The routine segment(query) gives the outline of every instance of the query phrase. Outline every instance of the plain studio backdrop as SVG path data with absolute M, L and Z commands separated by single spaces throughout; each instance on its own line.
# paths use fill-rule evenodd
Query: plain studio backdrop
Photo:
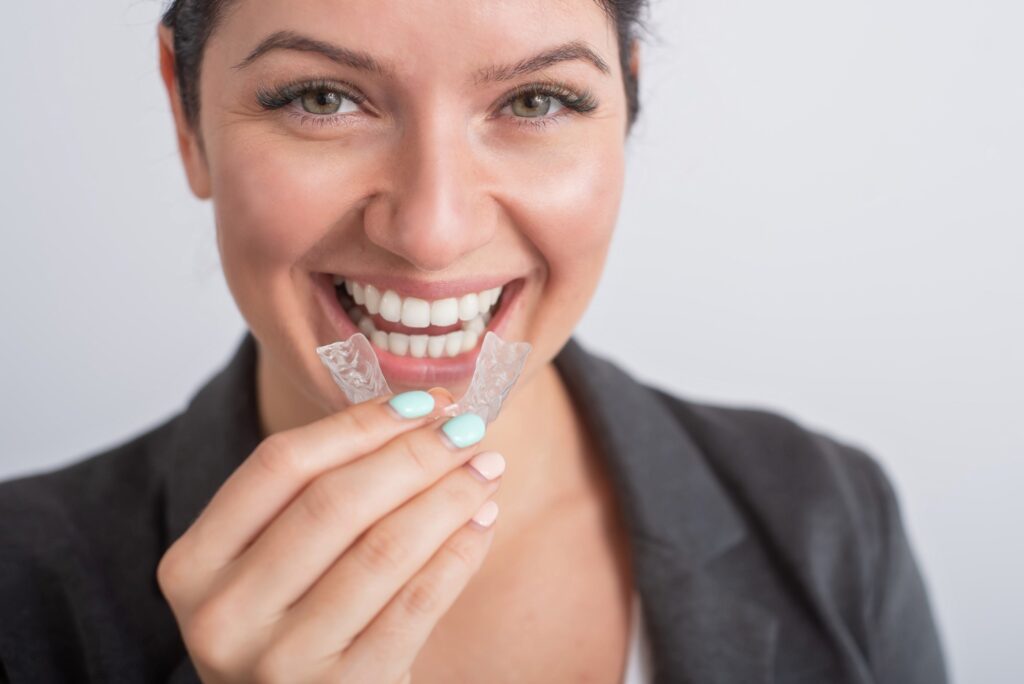
M 1017 0 L 869 0 L 860 2 L 655 0 L 641 74 L 642 113 L 630 143 L 625 199 L 605 276 L 577 333 L 584 345 L 648 380 L 693 400 L 768 408 L 868 450 L 882 462 L 897 487 L 913 545 L 922 564 L 956 682 L 1024 682 L 1020 651 L 1024 557 L 1018 523 L 1024 520 L 1024 322 L 1024 5 Z M 219 270 L 211 206 L 190 195 L 176 148 L 169 106 L 158 74 L 155 29 L 162 3 L 155 0 L 85 3 L 34 0 L 6 3 L 0 71 L 7 102 L 1 110 L 0 203 L 4 223 L 2 292 L 0 478 L 57 466 L 108 447 L 164 420 L 227 360 L 245 329 Z

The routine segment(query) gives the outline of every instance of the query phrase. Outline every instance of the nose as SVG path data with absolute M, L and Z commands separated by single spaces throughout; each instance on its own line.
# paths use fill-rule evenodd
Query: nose
M 370 241 L 399 256 L 419 270 L 442 271 L 456 264 L 467 255 L 489 242 L 493 238 L 495 219 L 492 205 L 488 202 L 483 179 L 465 123 L 441 106 L 411 122 L 396 139 L 391 165 L 385 165 L 390 191 L 378 196 L 379 206 L 367 208 L 365 230 Z

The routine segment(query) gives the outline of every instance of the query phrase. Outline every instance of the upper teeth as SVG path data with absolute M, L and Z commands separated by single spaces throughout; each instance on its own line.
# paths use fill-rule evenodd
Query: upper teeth
M 469 321 L 489 312 L 500 296 L 503 286 L 499 286 L 476 293 L 470 293 L 460 296 L 431 301 L 413 297 L 403 297 L 393 290 L 381 291 L 371 284 L 364 284 L 335 276 L 334 285 L 344 284 L 346 291 L 352 296 L 356 303 L 365 307 L 370 314 L 379 314 L 384 320 L 398 323 L 411 328 L 425 328 L 429 326 L 450 326 L 462 321 Z

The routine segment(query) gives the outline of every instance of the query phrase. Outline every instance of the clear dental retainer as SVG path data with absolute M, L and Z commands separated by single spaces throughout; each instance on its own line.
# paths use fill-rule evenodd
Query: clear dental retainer
M 498 416 L 502 405 L 521 373 L 532 347 L 528 342 L 507 342 L 492 331 L 486 331 L 470 384 L 461 398 L 443 410 L 446 415 L 453 416 L 465 413 L 475 413 L 488 424 Z M 361 331 L 346 339 L 318 347 L 316 351 L 324 365 L 329 369 L 335 382 L 343 391 L 351 404 L 357 404 L 392 392 L 380 367 L 379 360 L 371 343 Z

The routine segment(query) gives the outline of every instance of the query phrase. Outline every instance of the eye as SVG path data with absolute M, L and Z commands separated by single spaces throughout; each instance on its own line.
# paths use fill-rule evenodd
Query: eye
M 330 115 L 340 113 L 342 109 L 342 103 L 347 101 L 356 106 L 347 111 L 358 111 L 359 107 L 349 98 L 339 91 L 326 89 L 306 90 L 298 99 L 304 111 L 317 115 Z
M 596 109 L 598 103 L 593 94 L 586 90 L 578 92 L 566 85 L 555 81 L 546 81 L 518 86 L 503 99 L 499 111 L 509 110 L 516 125 L 538 129 L 576 114 L 586 114 Z
M 532 92 L 525 95 L 520 95 L 513 100 L 510 106 L 512 110 L 517 116 L 532 117 L 544 116 L 551 110 L 553 99 L 552 95 L 536 92 Z M 556 112 L 560 108 L 564 109 L 565 105 L 562 102 L 555 100 Z M 516 107 L 520 103 L 526 103 L 521 107 Z
M 289 83 L 276 87 L 257 86 L 256 101 L 265 110 L 282 109 L 296 103 L 286 111 L 288 115 L 297 118 L 300 124 L 320 127 L 340 124 L 350 121 L 353 114 L 358 113 L 367 99 L 351 84 L 321 78 L 312 80 Z

